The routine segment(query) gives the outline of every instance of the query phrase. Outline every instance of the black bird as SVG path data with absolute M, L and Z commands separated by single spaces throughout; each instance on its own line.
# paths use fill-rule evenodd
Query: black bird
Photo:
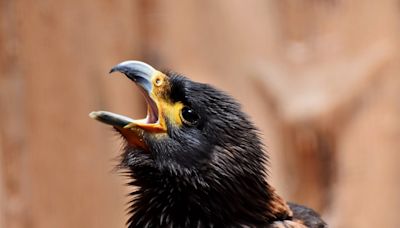
M 143 93 L 148 107 L 146 119 L 136 120 L 106 111 L 91 112 L 90 117 L 113 126 L 122 136 L 126 144 L 121 161 L 121 167 L 127 170 L 132 180 L 129 184 L 137 188 L 131 195 L 132 199 L 128 227 L 135 227 L 300 227 L 321 228 L 327 226 L 312 209 L 285 202 L 268 183 L 266 164 L 268 159 L 255 127 L 246 114 L 241 111 L 241 107 L 233 98 L 209 85 L 195 82 L 175 73 L 158 71 L 148 64 L 138 61 L 125 61 L 112 68 L 110 72 L 120 72 L 136 83 Z

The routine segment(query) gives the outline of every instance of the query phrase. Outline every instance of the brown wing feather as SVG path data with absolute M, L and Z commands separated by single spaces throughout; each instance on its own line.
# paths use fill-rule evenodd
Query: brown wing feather
M 309 208 L 296 204 L 292 203 L 288 203 L 289 206 L 293 213 L 293 221 L 298 223 L 300 224 L 304 224 L 305 227 L 312 228 L 326 228 L 328 227 L 326 223 L 321 219 L 320 215 L 313 210 Z M 292 226 L 295 227 L 299 227 L 297 226 Z

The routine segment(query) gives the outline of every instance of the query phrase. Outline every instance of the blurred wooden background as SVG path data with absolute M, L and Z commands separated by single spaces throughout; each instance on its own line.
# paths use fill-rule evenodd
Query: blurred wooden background
M 260 128 L 271 155 L 271 180 L 283 196 L 290 200 L 308 205 L 320 211 L 332 227 L 400 227 L 398 216 L 400 209 L 400 69 L 399 58 L 400 2 L 393 0 L 361 0 L 347 1 L 337 0 L 213 1 L 143 0 L 139 1 L 81 0 L 58 1 L 0 0 L 0 227 L 15 228 L 124 227 L 127 189 L 122 186 L 125 180 L 112 170 L 121 143 L 109 128 L 88 118 L 88 113 L 93 110 L 103 109 L 136 117 L 144 117 L 144 104 L 136 88 L 123 77 L 107 77 L 109 68 L 122 60 L 139 59 L 161 68 L 168 68 L 183 73 L 196 80 L 213 84 L 236 97 Z

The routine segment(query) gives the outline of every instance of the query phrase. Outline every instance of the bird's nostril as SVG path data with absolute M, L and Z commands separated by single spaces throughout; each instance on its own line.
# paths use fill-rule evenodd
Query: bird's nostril
M 162 82 L 163 81 L 159 78 L 158 77 L 155 81 L 155 85 L 157 86 L 161 86 Z

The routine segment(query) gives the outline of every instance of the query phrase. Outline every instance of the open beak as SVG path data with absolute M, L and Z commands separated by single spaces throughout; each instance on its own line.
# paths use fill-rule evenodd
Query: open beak
M 157 133 L 162 133 L 166 132 L 166 126 L 164 118 L 162 116 L 162 110 L 160 103 L 162 103 L 162 98 L 160 95 L 163 90 L 168 87 L 166 77 L 163 73 L 155 69 L 151 66 L 143 62 L 137 61 L 126 61 L 117 65 L 111 69 L 110 73 L 116 72 L 120 72 L 126 75 L 130 79 L 135 82 L 142 92 L 147 104 L 147 116 L 143 119 L 136 120 L 125 116 L 105 111 L 96 111 L 89 114 L 90 117 L 106 124 L 111 125 L 119 131 L 126 139 L 131 144 L 143 148 L 147 148 L 143 141 L 143 136 L 146 132 Z

